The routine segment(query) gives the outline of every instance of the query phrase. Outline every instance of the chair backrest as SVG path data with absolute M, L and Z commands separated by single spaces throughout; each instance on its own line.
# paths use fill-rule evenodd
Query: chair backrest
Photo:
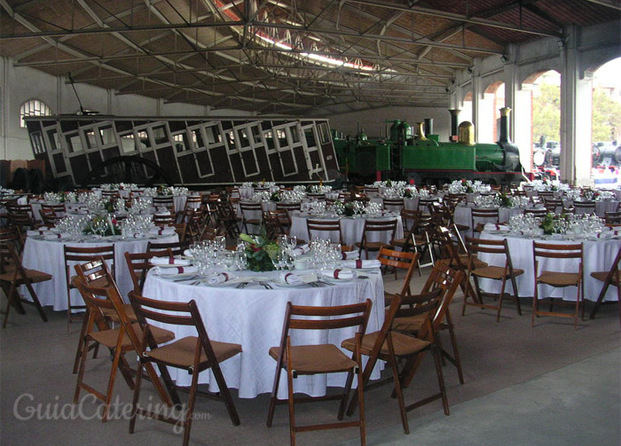
M 472 208 L 472 228 L 474 229 L 477 225 L 481 223 L 488 223 L 490 222 L 495 223 L 499 223 L 499 208 L 493 208 L 491 209 L 487 208 Z
M 545 198 L 544 199 L 544 205 L 548 211 L 549 212 L 555 213 L 556 212 L 558 208 L 563 208 L 563 202 L 561 199 Z
M 317 232 L 328 232 L 328 236 L 322 234 L 321 238 L 327 238 L 334 242 L 338 243 L 343 244 L 342 237 L 342 233 L 340 224 L 340 220 L 322 220 L 306 219 L 307 226 L 307 230 L 309 238 L 309 242 L 313 239 L 314 235 L 313 234 Z M 336 233 L 339 237 L 335 240 L 333 236 L 335 235 Z
M 613 282 L 613 277 L 620 288 L 621 286 L 621 277 L 619 269 L 621 261 L 621 247 L 620 247 L 608 273 L 605 279 L 605 283 L 609 284 Z
M 267 236 L 270 240 L 274 240 L 281 235 L 287 234 L 286 226 L 289 226 L 288 221 L 288 216 L 285 210 L 278 210 L 274 211 L 265 211 L 263 217 L 265 225 Z
M 469 270 L 474 269 L 474 257 L 481 253 L 484 254 L 489 254 L 495 256 L 502 256 L 505 267 L 512 271 L 513 267 L 509 251 L 507 239 L 503 239 L 499 240 L 495 239 L 486 239 L 467 237 L 466 242 L 470 256 L 468 267 Z
M 281 341 L 281 346 L 285 346 L 285 341 L 289 335 L 290 330 L 327 330 L 358 326 L 358 333 L 363 337 L 370 314 L 372 303 L 369 298 L 365 302 L 353 304 L 337 306 L 297 306 L 288 301 Z
M 528 209 L 524 209 L 524 214 L 530 214 L 534 216 L 535 217 L 545 217 L 545 216 L 548 212 L 549 211 L 545 208 L 526 208 Z
M 169 226 L 175 223 L 176 219 L 176 216 L 171 214 L 163 215 L 165 214 L 154 214 L 152 218 L 154 224 L 160 226 Z
M 576 214 L 594 214 L 595 212 L 595 202 L 593 201 L 574 201 L 573 204 L 574 209 Z
M 361 240 L 360 251 L 364 250 L 364 244 L 370 238 L 379 238 L 386 233 L 388 242 L 394 241 L 395 234 L 397 227 L 397 219 L 387 220 L 374 220 L 366 219 Z M 379 237 L 374 237 L 375 234 Z
M 135 292 L 142 293 L 142 291 L 147 272 L 154 266 L 151 262 L 152 257 L 168 257 L 170 258 L 174 256 L 173 251 L 169 248 L 161 250 L 142 253 L 135 253 L 125 252 L 125 258 L 132 281 Z
M 411 233 L 415 232 L 415 228 L 421 215 L 420 211 L 416 210 L 409 210 L 405 208 L 401 210 L 401 217 L 404 228 L 406 231 Z
M 401 211 L 402 210 L 404 206 L 404 202 L 403 198 L 398 198 L 394 199 L 390 198 L 384 198 L 383 201 L 383 205 L 385 210 Z
M 193 209 L 201 207 L 202 201 L 202 194 L 198 194 L 200 195 L 188 195 L 186 198 L 185 206 L 184 208 L 184 212 L 190 209 Z
M 184 241 L 172 242 L 158 242 L 148 241 L 146 253 L 154 252 L 165 251 L 171 250 L 174 255 L 184 255 L 184 251 L 189 248 L 190 244 L 189 239 Z
M 605 221 L 606 225 L 621 225 L 621 211 L 616 211 L 614 212 L 606 212 L 605 215 Z
M 194 326 L 198 334 L 197 350 L 199 345 L 203 348 L 209 365 L 217 364 L 217 357 L 213 349 L 206 329 L 199 311 L 196 301 L 192 299 L 188 302 L 175 302 L 156 300 L 145 297 L 134 291 L 130 291 L 129 298 L 138 320 L 143 330 L 142 348 L 146 347 L 147 342 L 152 348 L 157 345 L 155 339 L 151 333 L 150 326 L 147 321 L 154 321 L 163 324 L 181 326 Z M 194 357 L 198 360 L 201 356 L 197 353 Z
M 407 296 L 411 295 L 410 283 L 414 272 L 417 267 L 420 254 L 419 252 L 414 253 L 410 252 L 398 251 L 383 247 L 380 251 L 377 258 L 383 266 L 401 269 L 407 271 L 402 288 L 399 294 L 403 296 Z
M 457 289 L 463 282 L 466 276 L 465 272 L 454 269 L 440 262 L 435 264 L 421 292 L 426 293 L 438 289 L 442 290 L 442 300 L 437 312 L 431 316 L 432 327 L 436 332 L 440 329 L 440 325 L 443 321 Z
M 106 262 L 102 256 L 98 257 L 85 263 L 79 263 L 73 266 L 77 274 L 77 275 L 83 279 L 85 284 L 90 286 L 102 288 L 110 286 L 116 286 L 113 275 L 108 267 Z
M 76 263 L 81 264 L 88 262 L 95 262 L 101 259 L 108 261 L 111 265 L 110 270 L 112 277 L 115 277 L 115 272 L 116 268 L 115 261 L 115 247 L 114 243 L 109 245 L 99 246 L 82 246 L 78 247 L 65 245 L 63 246 L 67 288 L 70 288 L 72 277 L 72 268 Z
M 18 250 L 19 244 L 19 238 L 16 236 L 15 238 L 11 239 L 7 237 L 1 240 L 0 241 L 0 273 L 12 272 L 13 276 L 12 280 L 27 280 L 26 274 L 21 263 L 20 255 Z
M 538 266 L 540 259 L 552 259 L 569 260 L 574 259 L 578 260 L 578 271 L 582 272 L 583 247 L 582 243 L 560 244 L 543 243 L 541 242 L 533 241 L 533 255 L 535 266 L 535 274 L 538 275 Z M 554 271 L 553 269 L 546 267 L 546 270 L 550 271 Z

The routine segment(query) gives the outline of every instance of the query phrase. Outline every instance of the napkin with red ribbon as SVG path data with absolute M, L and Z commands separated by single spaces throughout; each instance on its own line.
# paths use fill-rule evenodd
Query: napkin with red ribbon
M 382 263 L 378 260 L 364 260 L 358 259 L 356 260 L 346 260 L 342 262 L 342 266 L 346 268 L 358 269 L 365 268 L 380 268 Z
M 326 270 L 322 271 L 322 275 L 329 278 L 334 279 L 346 280 L 356 278 L 356 272 L 350 269 L 342 268 L 338 269 L 330 270 Z

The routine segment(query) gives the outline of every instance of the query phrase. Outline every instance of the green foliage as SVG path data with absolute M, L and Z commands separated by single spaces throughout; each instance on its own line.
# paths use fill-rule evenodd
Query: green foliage
M 260 236 L 250 236 L 246 234 L 241 234 L 240 237 L 246 244 L 246 256 L 249 270 L 254 271 L 270 271 L 274 270 L 272 259 L 277 253 L 279 248 L 277 244 L 268 239 L 265 232 L 265 228 L 262 228 Z
M 560 89 L 557 85 L 545 84 L 540 84 L 540 97 L 533 100 L 533 106 L 532 127 L 533 137 L 536 141 L 543 135 L 547 141 L 559 141 L 560 137 Z
M 618 139 L 621 134 L 621 104 L 613 100 L 601 89 L 596 89 L 593 91 L 592 120 L 592 141 L 608 141 Z

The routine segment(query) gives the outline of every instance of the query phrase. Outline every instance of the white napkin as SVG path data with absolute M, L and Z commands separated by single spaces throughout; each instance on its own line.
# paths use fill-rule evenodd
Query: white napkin
M 153 268 L 155 274 L 166 276 L 181 274 L 190 274 L 197 273 L 197 268 L 192 266 L 163 267 L 157 266 Z
M 304 282 L 301 277 L 295 274 L 291 273 L 282 273 L 281 276 L 281 280 L 285 283 L 291 285 L 300 285 L 304 283 Z
M 207 282 L 207 283 L 212 285 L 231 281 L 237 277 L 225 272 L 221 272 L 216 275 L 209 278 Z
M 38 228 L 33 230 L 28 230 L 27 232 L 27 236 L 40 235 L 45 235 L 49 233 L 49 228 L 45 226 L 42 226 Z
M 44 235 L 45 240 L 57 240 L 65 238 L 69 235 L 65 234 L 64 234 L 48 232 Z
M 300 255 L 302 255 L 310 251 L 310 248 L 308 244 L 305 244 L 297 246 L 294 250 L 293 250 L 295 254 Z
M 510 229 L 510 227 L 506 225 L 502 225 L 493 223 L 486 223 L 484 227 L 485 232 L 486 231 L 496 231 L 505 230 L 505 231 Z
M 341 263 L 344 268 L 360 269 L 361 268 L 381 268 L 381 262 L 377 260 L 362 260 L 358 259 L 356 260 L 345 260 Z
M 322 273 L 323 276 L 333 279 L 340 279 L 344 280 L 356 278 L 356 272 L 350 269 L 336 269 L 334 270 L 323 270 Z
M 166 227 L 157 227 L 149 230 L 149 235 L 163 235 L 167 236 L 176 234 L 175 233 L 175 229 L 174 228 Z
M 165 256 L 161 257 L 154 257 L 151 259 L 151 263 L 155 265 L 168 265 L 183 266 L 187 266 L 191 264 L 191 262 L 187 260 L 181 259 L 172 258 Z
M 359 258 L 359 251 L 357 250 L 353 250 L 355 251 L 346 251 L 342 252 L 342 259 L 345 260 L 355 260 Z

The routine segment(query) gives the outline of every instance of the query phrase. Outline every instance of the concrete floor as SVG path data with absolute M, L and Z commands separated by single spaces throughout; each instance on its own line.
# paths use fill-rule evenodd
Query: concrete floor
M 521 446 L 552 446 L 583 445 L 616 446 L 621 445 L 621 426 L 620 391 L 621 349 L 617 348 L 527 381 L 451 407 L 451 417 L 444 417 L 441 411 L 410 420 L 411 436 L 405 436 L 400 425 L 388 427 L 371 433 L 367 439 L 367 445 L 405 445 L 482 446 L 486 445 Z M 353 445 L 360 444 L 356 439 L 341 444 Z
M 465 383 L 460 385 L 454 368 L 448 364 L 444 372 L 451 413 L 445 417 L 438 400 L 408 413 L 411 435 L 403 435 L 396 404 L 387 386 L 371 390 L 366 394 L 368 445 L 386 444 L 507 446 L 520 445 L 620 445 L 621 419 L 621 333 L 616 303 L 603 306 L 596 319 L 581 321 L 575 330 L 570 319 L 542 318 L 531 328 L 528 298 L 523 301 L 523 316 L 517 316 L 513 304 L 507 304 L 499 323 L 491 312 L 471 308 L 461 317 L 461 296 L 456 296 L 451 308 L 456 327 L 464 367 Z M 65 315 L 46 309 L 51 321 L 43 324 L 32 307 L 26 307 L 26 316 L 12 315 L 8 327 L 0 332 L 0 444 L 82 445 L 86 443 L 158 446 L 181 444 L 181 438 L 169 425 L 151 420 L 139 420 L 135 434 L 128 434 L 128 421 L 122 418 L 103 423 L 94 418 L 63 419 L 24 417 L 26 407 L 56 408 L 71 407 L 76 376 L 71 373 L 78 333 L 76 326 L 68 335 Z M 251 399 L 240 399 L 233 393 L 242 424 L 233 427 L 222 404 L 203 398 L 197 398 L 197 411 L 208 417 L 193 424 L 191 441 L 193 445 L 226 445 L 230 444 L 279 445 L 289 442 L 287 412 L 285 407 L 278 408 L 273 427 L 266 428 L 265 419 L 269 399 L 267 394 Z M 356 428 L 298 434 L 298 445 L 359 445 Z M 412 386 L 406 390 L 406 402 L 411 402 L 438 388 L 431 361 L 426 358 Z M 334 402 L 298 406 L 298 418 L 334 420 L 337 408 Z M 99 359 L 88 362 L 89 381 L 103 385 L 109 373 L 109 360 L 102 354 Z M 115 398 L 124 408 L 131 400 L 131 391 L 120 378 L 115 385 Z M 402 276 L 397 282 L 390 273 L 385 278 L 386 289 L 393 290 L 400 288 Z M 87 414 L 94 414 L 100 405 L 89 400 L 84 406 Z M 422 277 L 414 277 L 413 290 L 419 290 L 429 269 L 425 269 Z M 156 398 L 155 393 L 146 386 L 142 396 Z

